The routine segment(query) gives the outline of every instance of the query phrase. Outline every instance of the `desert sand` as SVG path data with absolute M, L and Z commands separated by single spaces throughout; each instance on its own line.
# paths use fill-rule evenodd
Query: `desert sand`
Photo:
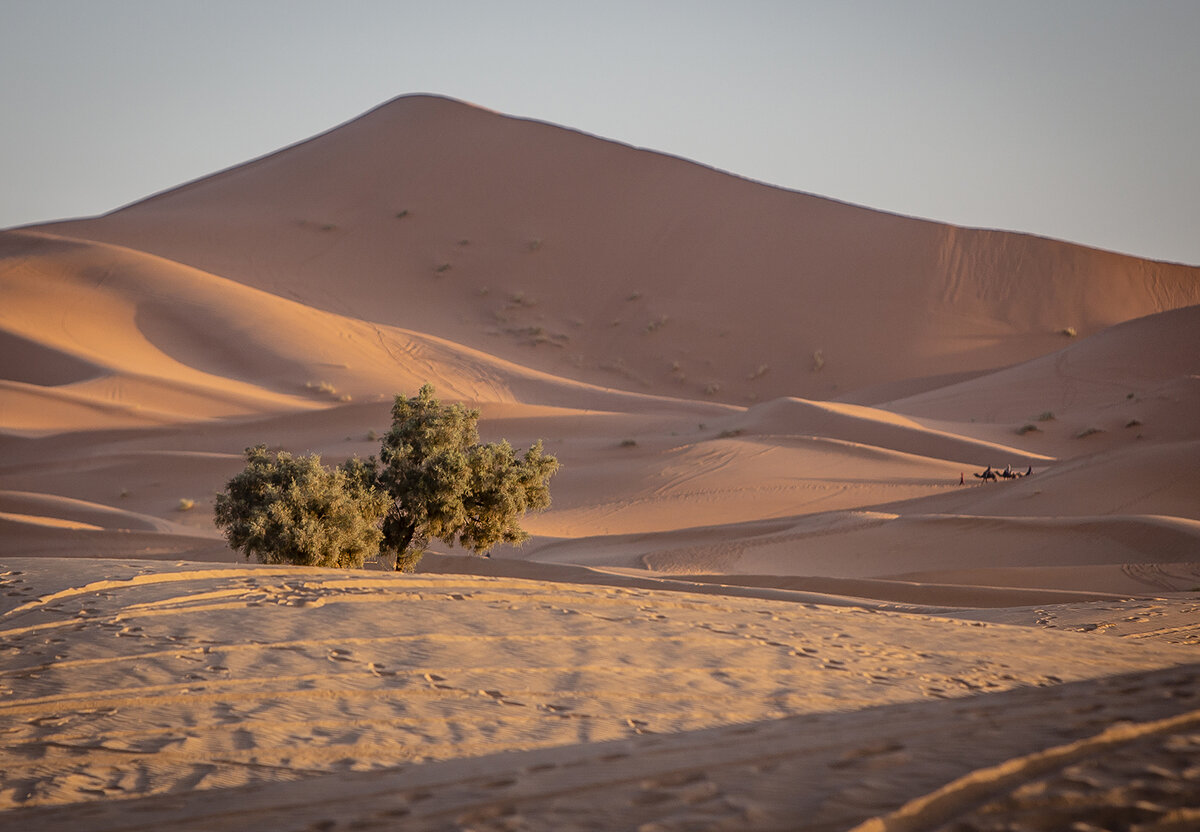
M 101 216 L 0 231 L 0 829 L 108 829 L 804 829 L 1196 828 L 1200 816 L 1200 268 L 1138 259 L 1028 235 L 946 226 L 774 188 L 686 161 L 434 96 L 406 96 L 306 142 Z M 526 520 L 533 539 L 477 559 L 439 545 L 415 575 L 259 566 L 231 551 L 211 521 L 213 498 L 257 442 L 334 461 L 376 452 L 393 396 L 426 384 L 481 411 L 481 435 L 523 447 L 540 437 L 562 464 L 549 510 Z M 1000 483 L 975 478 L 987 466 L 1033 474 Z

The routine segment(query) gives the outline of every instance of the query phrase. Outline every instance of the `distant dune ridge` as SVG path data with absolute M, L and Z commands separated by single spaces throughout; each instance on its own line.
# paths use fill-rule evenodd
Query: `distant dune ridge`
M 342 828 L 339 824 L 400 822 L 413 829 L 606 828 L 729 828 L 921 828 L 1022 816 L 1105 824 L 1120 816 L 1162 831 L 1200 822 L 1200 701 L 1200 417 L 1200 268 L 1144 260 L 1033 236 L 910 219 L 754 182 L 683 160 L 431 95 L 403 96 L 315 138 L 98 217 L 0 231 L 0 725 L 11 726 L 0 752 L 0 822 L 19 828 Z M 483 560 L 431 554 L 420 577 L 240 566 L 211 522 L 213 498 L 257 442 L 335 461 L 377 452 L 393 396 L 426 384 L 482 410 L 481 433 L 524 447 L 540 437 L 561 462 L 550 511 L 527 519 L 532 540 Z M 897 724 L 890 711 L 990 749 L 978 759 Z M 992 484 L 974 476 L 988 466 L 1033 475 Z M 1072 803 L 1072 781 L 1087 776 L 1087 812 Z M 1149 763 L 1171 773 L 1149 783 L 1136 772 Z M 1121 792 L 1096 771 L 1142 784 Z

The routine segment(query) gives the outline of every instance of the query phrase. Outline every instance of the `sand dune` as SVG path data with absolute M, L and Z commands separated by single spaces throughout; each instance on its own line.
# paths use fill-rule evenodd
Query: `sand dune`
M 1067 326 L 1086 335 L 1131 318 L 1200 302 L 1198 269 L 1146 261 L 1024 235 L 967 229 L 890 215 L 739 179 L 689 162 L 432 96 L 404 96 L 322 136 L 95 219 L 42 227 L 59 234 L 130 246 L 334 313 L 432 334 L 558 375 L 629 389 L 742 403 L 785 396 L 828 398 L 871 384 L 947 373 L 998 369 L 1061 347 Z
M 24 829 L 243 828 L 570 829 L 989 828 L 1018 820 L 1031 829 L 1141 822 L 1185 829 L 1196 819 L 1196 644 L 1200 642 L 1200 268 L 1151 262 L 1025 235 L 956 228 L 768 187 L 674 158 L 431 96 L 407 96 L 296 146 L 95 218 L 0 232 L 0 774 L 0 826 Z M 377 453 L 393 396 L 426 384 L 481 411 L 480 435 L 523 447 L 540 438 L 562 464 L 550 511 L 527 519 L 532 540 L 482 560 L 440 547 L 414 576 L 241 564 L 211 522 L 214 497 L 258 442 L 335 461 Z M 993 484 L 974 477 L 987 465 L 1033 474 Z

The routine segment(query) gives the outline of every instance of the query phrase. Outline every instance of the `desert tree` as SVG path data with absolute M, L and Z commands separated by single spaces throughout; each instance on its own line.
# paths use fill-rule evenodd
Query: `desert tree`
M 529 537 L 519 524 L 525 512 L 545 509 L 550 503 L 549 481 L 559 467 L 556 458 L 544 452 L 540 440 L 519 457 L 508 442 L 479 444 L 477 426 L 479 412 L 456 403 L 442 405 L 428 384 L 414 397 L 397 396 L 392 409 L 392 425 L 382 442 L 375 479 L 378 488 L 386 493 L 390 501 L 382 524 L 383 549 L 399 571 L 413 570 L 433 538 L 452 545 L 456 542 L 479 555 L 500 543 L 517 543 Z M 377 464 L 373 458 L 362 465 L 373 467 Z
M 373 482 L 372 465 L 354 458 L 340 467 L 326 468 L 317 455 L 295 457 L 286 452 L 271 454 L 264 445 L 246 449 L 246 467 L 228 481 L 225 491 L 218 495 L 215 506 L 215 523 L 223 530 L 230 546 L 262 562 L 328 567 L 361 567 L 366 557 L 377 555 L 383 535 L 379 526 L 390 501 Z

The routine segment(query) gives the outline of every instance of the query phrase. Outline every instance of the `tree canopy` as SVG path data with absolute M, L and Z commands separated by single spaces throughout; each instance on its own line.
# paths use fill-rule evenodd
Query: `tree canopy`
M 550 505 L 549 481 L 559 467 L 556 458 L 545 453 L 539 440 L 520 457 L 507 441 L 479 444 L 477 424 L 480 413 L 457 404 L 441 405 L 428 384 L 414 397 L 397 396 L 392 410 L 392 427 L 382 440 L 379 458 L 351 459 L 338 468 L 325 468 L 317 455 L 296 458 L 283 451 L 272 456 L 263 445 L 246 450 L 247 468 L 232 478 L 217 499 L 215 517 L 232 547 L 263 562 L 326 566 L 362 566 L 364 559 L 382 554 L 397 570 L 412 571 L 434 538 L 482 555 L 499 543 L 519 543 L 530 536 L 519 524 L 525 513 L 544 509 Z
M 376 483 L 392 500 L 382 525 L 384 551 L 395 558 L 396 570 L 413 569 L 433 538 L 452 545 L 456 542 L 480 555 L 500 543 L 518 543 L 529 537 L 519 524 L 525 512 L 544 509 L 550 505 L 549 481 L 559 467 L 556 458 L 544 453 L 540 440 L 519 458 L 507 441 L 479 445 L 477 427 L 479 412 L 457 404 L 443 405 L 435 398 L 433 388 L 426 384 L 415 398 L 396 397 L 392 412 L 392 427 L 383 439 Z
M 382 535 L 378 525 L 387 507 L 387 498 L 363 474 L 363 465 L 357 459 L 340 468 L 325 468 L 317 455 L 294 457 L 285 451 L 273 455 L 261 444 L 245 451 L 247 466 L 230 480 L 224 493 L 218 495 L 215 507 L 215 523 L 224 529 L 229 545 L 262 562 L 329 567 L 362 567 L 365 557 L 377 555 Z

